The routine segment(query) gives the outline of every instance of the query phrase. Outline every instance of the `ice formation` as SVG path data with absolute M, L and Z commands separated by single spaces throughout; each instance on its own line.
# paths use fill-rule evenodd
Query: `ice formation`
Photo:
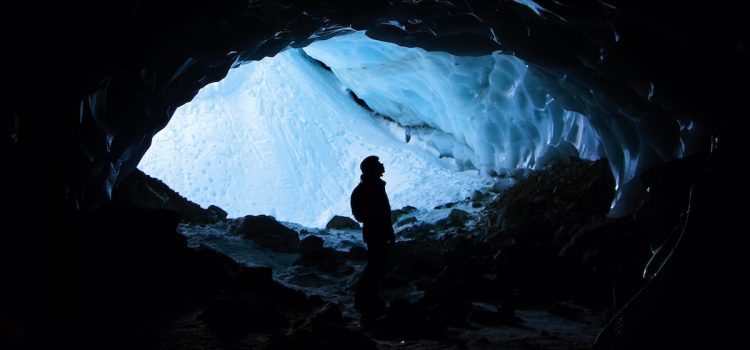
M 592 160 L 601 157 L 599 138 L 583 115 L 564 110 L 545 90 L 520 59 L 499 53 L 480 57 L 460 57 L 372 40 L 360 32 L 314 43 L 301 50 L 287 50 L 274 57 L 236 67 L 223 81 L 204 87 L 192 102 L 178 109 L 168 126 L 155 136 L 139 167 L 149 174 L 158 177 L 189 198 L 205 206 L 213 203 L 227 210 L 232 217 L 250 214 L 271 214 L 282 220 L 320 227 L 333 215 L 349 215 L 348 196 L 358 180 L 358 162 L 367 155 L 378 154 L 386 166 L 387 189 L 394 209 L 406 205 L 425 208 L 467 197 L 474 189 L 487 185 L 487 175 L 511 173 L 519 168 L 539 168 L 551 160 L 576 155 Z M 355 101 L 350 92 L 362 99 L 375 112 L 369 111 Z
M 406 128 L 405 140 L 431 150 L 436 155 L 455 158 L 459 166 L 476 168 L 485 173 L 504 173 L 517 168 L 538 168 L 552 157 L 578 155 L 587 159 L 599 159 L 598 138 L 583 115 L 563 109 L 545 90 L 522 61 L 512 56 L 497 53 L 489 56 L 473 57 L 461 57 L 439 52 L 430 52 L 417 48 L 406 48 L 370 39 L 362 32 L 313 43 L 303 50 L 312 57 L 325 63 L 345 85 L 374 110 L 396 121 Z
M 183 195 L 204 206 L 215 204 L 225 209 L 233 217 L 251 214 L 271 214 L 279 219 L 317 227 L 324 226 L 333 215 L 350 215 L 349 194 L 359 180 L 359 163 L 366 155 L 377 154 L 386 167 L 385 179 L 393 209 L 408 205 L 426 207 L 466 198 L 475 189 L 485 185 L 487 178 L 474 171 L 459 171 L 449 162 L 394 137 L 384 123 L 355 102 L 336 78 L 299 50 L 289 50 L 274 57 L 235 68 L 224 80 L 206 87 L 191 102 L 177 110 L 169 125 L 155 136 L 151 147 L 138 166 L 147 173 L 161 179 Z

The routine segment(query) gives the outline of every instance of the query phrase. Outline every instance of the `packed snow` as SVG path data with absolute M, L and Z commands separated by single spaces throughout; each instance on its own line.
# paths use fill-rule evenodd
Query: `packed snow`
M 280 220 L 294 222 L 313 227 L 322 227 L 334 215 L 350 216 L 349 195 L 359 181 L 359 162 L 368 155 L 378 155 L 387 168 L 384 177 L 393 209 L 408 205 L 425 208 L 468 197 L 474 189 L 487 185 L 488 178 L 473 170 L 460 171 L 448 160 L 438 158 L 414 145 L 405 144 L 383 126 L 384 121 L 358 105 L 335 77 L 299 50 L 289 50 L 274 57 L 233 69 L 223 81 L 206 86 L 190 103 L 177 110 L 169 125 L 154 137 L 152 146 L 138 166 L 147 173 L 161 179 L 183 195 L 204 206 L 215 204 L 226 210 L 232 218 L 245 215 L 270 214 Z
M 523 62 L 512 56 L 497 54 L 479 57 L 459 57 L 444 53 L 403 47 L 370 39 L 360 32 L 313 43 L 304 49 L 289 49 L 274 57 L 233 68 L 224 80 L 204 87 L 192 101 L 178 109 L 167 127 L 155 136 L 152 145 L 138 166 L 147 173 L 161 179 L 186 197 L 204 206 L 215 204 L 225 209 L 231 216 L 270 214 L 281 220 L 321 228 L 333 215 L 350 215 L 349 194 L 359 180 L 358 164 L 365 156 L 378 155 L 386 168 L 387 189 L 393 209 L 409 205 L 422 209 L 467 198 L 476 189 L 492 185 L 489 175 L 513 174 L 519 169 L 539 168 L 552 161 L 575 155 L 588 159 L 600 158 L 599 138 L 583 115 L 564 110 L 544 89 Z M 350 92 L 363 99 L 372 111 L 355 102 Z

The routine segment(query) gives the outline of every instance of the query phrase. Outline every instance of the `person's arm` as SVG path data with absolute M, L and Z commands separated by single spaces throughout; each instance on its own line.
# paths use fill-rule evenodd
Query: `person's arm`
M 395 245 L 395 241 L 396 239 L 391 218 L 390 205 L 389 205 L 387 197 L 386 198 L 387 210 L 386 208 L 387 215 L 387 223 L 386 240 L 389 245 Z
M 395 245 L 395 241 L 396 239 L 391 219 L 391 209 L 389 199 L 386 192 L 383 186 L 381 197 L 381 205 L 385 227 L 386 232 L 384 232 L 386 236 L 386 242 L 391 246 Z

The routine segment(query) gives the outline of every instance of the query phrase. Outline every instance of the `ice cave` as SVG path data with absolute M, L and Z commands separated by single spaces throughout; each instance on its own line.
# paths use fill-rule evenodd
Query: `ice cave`
M 575 155 L 590 160 L 600 159 L 599 139 L 585 117 L 560 107 L 517 57 L 498 54 L 467 58 L 369 39 L 362 31 L 316 42 L 302 49 L 294 49 L 232 69 L 224 80 L 205 87 L 193 100 L 176 111 L 166 129 L 157 134 L 139 166 L 148 174 L 163 180 L 180 193 L 204 206 L 216 204 L 233 216 L 270 213 L 282 220 L 322 228 L 333 215 L 350 215 L 348 196 L 359 180 L 358 163 L 369 154 L 379 154 L 388 167 L 385 177 L 393 207 L 430 208 L 469 197 L 473 191 L 492 184 L 492 174 L 508 175 L 520 170 L 540 168 L 554 159 Z M 681 154 L 678 148 L 671 153 L 676 157 Z M 353 96 L 366 103 L 359 106 Z
M 3 23 L 9 80 L 3 126 L 7 202 L 0 242 L 0 348 L 245 349 L 333 348 L 350 349 L 635 349 L 703 347 L 722 348 L 739 341 L 741 323 L 728 320 L 742 312 L 740 217 L 741 112 L 750 73 L 747 24 L 740 11 L 698 3 L 633 1 L 309 1 L 285 0 L 116 1 L 111 2 L 21 3 L 9 5 L 8 14 L 35 29 Z M 383 189 L 389 202 L 377 198 L 378 219 L 353 220 L 351 191 L 362 184 Z M 386 170 L 382 175 L 359 162 L 376 154 Z M 382 242 L 362 240 L 387 233 L 393 236 Z

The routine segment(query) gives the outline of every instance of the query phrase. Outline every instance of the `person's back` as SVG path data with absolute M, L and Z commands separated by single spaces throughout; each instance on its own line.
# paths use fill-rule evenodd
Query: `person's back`
M 363 314 L 363 323 L 372 323 L 383 311 L 384 307 L 383 302 L 378 296 L 378 291 L 381 283 L 385 276 L 385 263 L 388 247 L 395 243 L 395 237 L 391 222 L 390 204 L 385 189 L 385 182 L 380 179 L 385 170 L 376 156 L 369 156 L 363 160 L 360 166 L 362 172 L 360 184 L 354 189 L 351 199 L 352 212 L 357 220 L 363 223 L 363 241 L 367 244 L 368 263 L 361 277 L 355 298 L 355 308 Z
M 356 208 L 355 219 L 363 223 L 363 239 L 368 245 L 377 241 L 393 241 L 393 232 L 391 224 L 391 210 L 388 198 L 385 189 L 385 182 L 381 180 L 379 176 L 369 176 L 362 174 L 361 181 L 355 189 L 352 196 L 353 201 L 352 206 L 354 213 Z

